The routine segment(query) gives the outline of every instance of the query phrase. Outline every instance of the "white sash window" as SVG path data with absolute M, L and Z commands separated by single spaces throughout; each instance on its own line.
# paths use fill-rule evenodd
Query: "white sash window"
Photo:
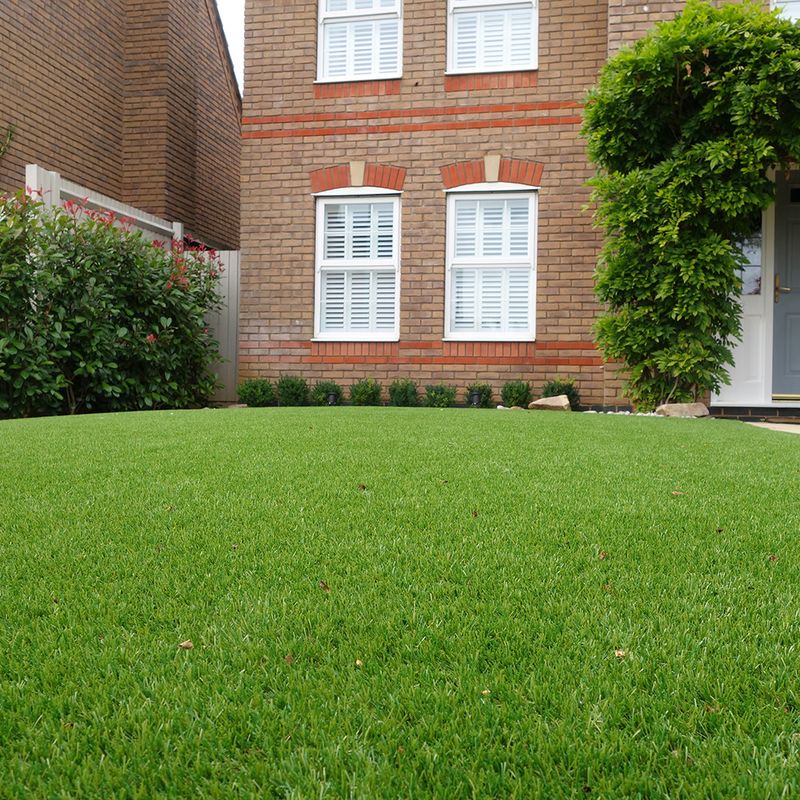
M 448 0 L 448 73 L 479 73 L 536 69 L 538 65 L 538 15 L 537 0 Z
M 534 339 L 536 220 L 536 192 L 476 194 L 452 192 L 448 196 L 447 237 L 446 321 L 445 337 L 449 339 L 522 341 Z
M 399 200 L 396 196 L 318 198 L 317 203 L 317 290 L 315 338 L 342 341 L 388 341 L 398 339 L 399 294 Z
M 318 80 L 322 82 L 396 78 L 401 77 L 402 41 L 402 15 L 401 0 L 320 0 L 318 45 Z
M 800 20 L 800 0 L 775 0 L 770 7 L 779 9 L 779 15 L 787 19 L 794 21 Z

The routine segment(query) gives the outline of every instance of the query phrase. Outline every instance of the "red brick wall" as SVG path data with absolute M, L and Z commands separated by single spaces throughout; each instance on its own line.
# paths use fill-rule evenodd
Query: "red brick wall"
M 512 79 L 470 82 L 466 87 L 446 78 L 446 3 L 439 0 L 407 0 L 404 4 L 404 73 L 393 89 L 365 96 L 343 85 L 323 98 L 315 87 L 317 0 L 300 0 L 287 9 L 265 0 L 247 0 L 247 76 L 243 133 L 243 264 L 241 282 L 240 341 L 242 376 L 300 374 L 312 381 L 327 378 L 347 384 L 368 374 L 386 383 L 398 377 L 411 377 L 422 384 L 441 380 L 462 387 L 476 379 L 491 382 L 497 391 L 505 380 L 525 378 L 537 387 L 553 376 L 575 377 L 585 402 L 610 405 L 617 401 L 618 381 L 593 347 L 592 325 L 599 310 L 592 291 L 592 280 L 600 239 L 584 206 L 590 196 L 584 182 L 593 174 L 579 136 L 583 100 L 605 60 L 608 47 L 608 5 L 600 0 L 554 0 L 540 6 L 539 71 Z M 442 168 L 457 162 L 481 161 L 486 153 L 541 164 L 537 264 L 536 342 L 520 343 L 443 342 L 445 270 L 445 198 Z M 312 343 L 315 275 L 314 202 L 310 172 L 356 160 L 406 168 L 401 204 L 402 227 L 399 343 Z
M 0 7 L 0 134 L 12 123 L 17 130 L 11 148 L 0 161 L 0 192 L 14 191 L 23 187 L 25 163 L 38 163 L 90 188 L 169 219 L 180 219 L 192 233 L 226 247 L 237 247 L 239 226 L 239 108 L 231 71 L 220 43 L 213 4 L 208 0 L 75 0 L 55 3 L 48 0 L 6 0 Z

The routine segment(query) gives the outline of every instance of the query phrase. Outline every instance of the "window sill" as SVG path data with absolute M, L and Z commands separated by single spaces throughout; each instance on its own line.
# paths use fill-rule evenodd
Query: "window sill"
M 332 337 L 325 337 L 315 336 L 310 342 L 317 344 L 344 343 L 384 343 L 399 342 L 399 335 L 394 334 L 387 336 L 374 335 L 373 334 L 361 336 L 347 335 Z
M 392 78 L 339 80 L 335 81 L 316 81 L 314 85 L 314 94 L 316 99 L 396 95 L 400 94 L 401 77 Z
M 446 73 L 444 79 L 444 88 L 446 92 L 470 91 L 479 90 L 514 88 L 530 88 L 538 85 L 538 68 L 529 70 L 470 73 Z
M 472 342 L 516 343 L 529 344 L 535 342 L 535 336 L 529 335 L 523 336 L 498 335 L 494 336 L 480 335 L 470 333 L 463 335 L 447 335 L 441 339 L 444 342 L 455 342 L 459 343 Z

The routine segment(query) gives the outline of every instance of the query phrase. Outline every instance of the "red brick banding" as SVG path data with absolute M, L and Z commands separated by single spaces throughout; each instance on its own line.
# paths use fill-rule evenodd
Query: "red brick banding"
M 363 186 L 382 188 L 398 191 L 402 191 L 407 170 L 403 167 L 379 164 L 365 164 Z M 351 187 L 352 181 L 350 164 L 320 168 L 309 173 L 311 183 L 312 193 L 318 193 L 335 189 Z
M 533 70 L 507 72 L 460 75 L 449 75 L 444 78 L 444 88 L 446 92 L 453 92 L 516 88 L 529 88 L 537 86 L 538 80 L 538 71 Z
M 568 110 L 582 110 L 585 104 L 575 101 L 567 100 L 563 101 L 523 102 L 483 105 L 440 107 L 425 107 L 382 109 L 363 111 L 330 112 L 269 115 L 243 118 L 242 122 L 243 126 L 258 125 L 315 123 L 359 120 L 363 121 L 398 118 L 406 120 L 412 118 L 475 115 L 501 115 L 535 111 Z
M 327 167 L 315 170 L 310 173 L 311 189 L 313 193 L 317 193 L 335 189 L 349 187 L 351 184 L 350 165 L 342 165 Z
M 518 159 L 502 158 L 500 164 L 498 181 L 534 186 L 540 185 L 544 167 L 543 163 Z
M 400 94 L 400 79 L 393 79 L 389 80 L 361 81 L 328 83 L 322 83 L 314 85 L 314 95 L 316 99 L 341 98 L 375 96 L 396 95 Z
M 580 115 L 569 116 L 508 118 L 494 118 L 470 121 L 451 121 L 381 125 L 371 125 L 331 128 L 294 128 L 260 131 L 243 131 L 242 139 L 283 139 L 287 138 L 349 136 L 360 134 L 383 135 L 381 134 L 433 131 L 478 130 L 490 128 L 512 128 L 550 126 L 578 126 L 584 121 Z

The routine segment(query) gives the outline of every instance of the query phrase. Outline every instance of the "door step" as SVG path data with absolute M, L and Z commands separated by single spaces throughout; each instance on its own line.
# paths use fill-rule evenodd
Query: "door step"
M 800 424 L 800 405 L 782 408 L 758 406 L 747 407 L 743 406 L 710 406 L 710 414 L 715 417 L 729 419 L 736 419 L 746 421 L 763 421 L 782 424 Z

